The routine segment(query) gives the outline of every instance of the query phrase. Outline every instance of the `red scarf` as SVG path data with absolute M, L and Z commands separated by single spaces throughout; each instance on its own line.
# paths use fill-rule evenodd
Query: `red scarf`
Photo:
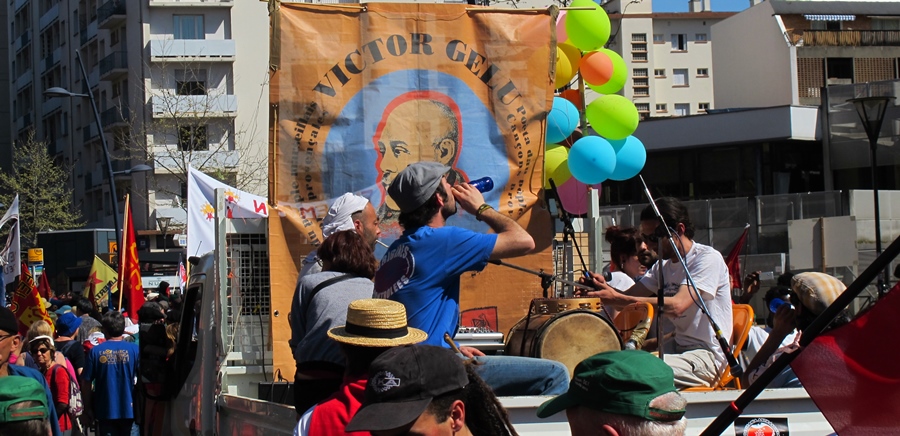
M 340 436 L 344 435 L 357 436 L 368 436 L 370 432 L 345 432 L 346 426 L 361 406 L 368 376 L 362 375 L 354 379 L 346 378 L 335 394 L 316 406 L 310 418 L 310 436 Z

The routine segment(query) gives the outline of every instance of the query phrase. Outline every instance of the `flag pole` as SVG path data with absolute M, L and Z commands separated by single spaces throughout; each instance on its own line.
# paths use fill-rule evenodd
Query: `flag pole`
M 787 366 L 846 308 L 889 264 L 900 252 L 900 237 L 898 237 L 856 278 L 844 292 L 802 331 L 799 343 L 800 348 L 792 353 L 784 353 L 774 361 L 772 365 L 764 371 L 756 381 L 749 386 L 736 400 L 729 404 L 715 420 L 702 432 L 700 436 L 711 436 L 720 435 L 769 384 Z
M 119 291 L 118 308 L 121 312 L 122 308 L 123 297 L 125 290 L 123 287 L 126 264 L 124 257 L 128 252 L 127 248 L 130 241 L 127 240 L 129 233 L 126 227 L 129 226 L 130 220 L 130 194 L 126 195 L 122 234 L 121 236 L 123 245 L 118 248 L 119 256 L 119 269 L 118 273 Z

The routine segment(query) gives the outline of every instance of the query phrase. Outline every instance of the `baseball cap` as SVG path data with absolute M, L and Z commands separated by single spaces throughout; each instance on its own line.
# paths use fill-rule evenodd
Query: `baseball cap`
M 654 421 L 673 421 L 681 419 L 686 410 L 666 410 L 650 407 L 651 401 L 662 395 L 677 391 L 674 385 L 673 370 L 660 359 L 647 352 L 638 350 L 624 350 L 599 353 L 584 360 L 577 365 L 567 392 L 545 402 L 538 408 L 537 417 L 546 418 L 571 407 L 582 406 L 603 412 L 635 416 Z
M 10 334 L 18 334 L 18 324 L 17 319 L 15 315 L 11 310 L 4 306 L 0 306 L 0 330 L 4 331 Z
M 388 188 L 388 193 L 398 206 L 401 212 L 412 212 L 421 206 L 435 193 L 444 175 L 449 172 L 451 168 L 435 162 L 416 162 L 408 166 L 397 175 Z
M 347 426 L 345 431 L 379 431 L 397 428 L 414 421 L 423 413 L 434 397 L 462 389 L 468 384 L 468 377 L 462 359 L 448 349 L 434 346 L 418 345 L 407 345 L 387 350 L 372 362 L 369 368 L 370 377 L 365 390 L 365 401 Z
M 834 277 L 827 274 L 815 272 L 807 272 L 794 275 L 792 279 L 791 288 L 800 300 L 802 304 L 816 315 L 821 314 L 830 305 L 846 290 L 846 286 L 840 281 Z
M 49 411 L 47 401 L 47 395 L 43 386 L 30 377 L 10 375 L 0 378 L 0 423 L 24 421 L 35 419 L 45 419 L 49 417 Z M 39 406 L 10 410 L 10 407 L 25 401 L 40 402 Z
M 71 312 L 72 308 L 70 305 L 64 305 L 60 307 L 55 311 L 56 315 L 60 316 L 66 313 L 67 313 Z
M 55 324 L 57 334 L 68 337 L 73 336 L 82 323 L 82 319 L 70 312 L 68 312 L 59 316 Z

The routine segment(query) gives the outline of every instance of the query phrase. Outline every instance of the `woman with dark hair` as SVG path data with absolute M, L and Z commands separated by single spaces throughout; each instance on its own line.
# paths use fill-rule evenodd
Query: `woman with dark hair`
M 605 231 L 605 240 L 610 243 L 611 260 L 610 267 L 612 279 L 609 283 L 614 288 L 618 290 L 627 290 L 641 277 L 646 273 L 647 269 L 641 258 L 649 253 L 648 247 L 641 236 L 638 229 L 631 227 L 610 226 Z
M 373 279 L 377 263 L 371 246 L 354 229 L 334 233 L 326 238 L 317 250 L 318 256 L 323 262 L 323 272 L 308 275 L 299 280 L 297 293 L 300 313 L 290 317 L 297 321 L 292 327 L 292 345 L 297 368 L 293 392 L 296 412 L 300 415 L 309 408 L 334 393 L 341 384 L 345 363 L 345 359 L 338 344 L 327 337 L 328 329 L 345 325 L 348 304 L 355 300 L 371 298 L 373 291 Z

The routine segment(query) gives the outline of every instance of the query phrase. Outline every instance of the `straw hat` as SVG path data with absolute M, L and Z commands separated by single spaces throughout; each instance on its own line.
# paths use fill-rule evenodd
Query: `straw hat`
M 333 328 L 328 331 L 328 336 L 338 342 L 356 346 L 371 347 L 390 347 L 402 345 L 419 343 L 427 339 L 427 335 L 424 331 L 407 326 L 407 317 L 404 305 L 398 302 L 382 299 L 363 299 L 351 302 L 348 307 L 346 325 Z

